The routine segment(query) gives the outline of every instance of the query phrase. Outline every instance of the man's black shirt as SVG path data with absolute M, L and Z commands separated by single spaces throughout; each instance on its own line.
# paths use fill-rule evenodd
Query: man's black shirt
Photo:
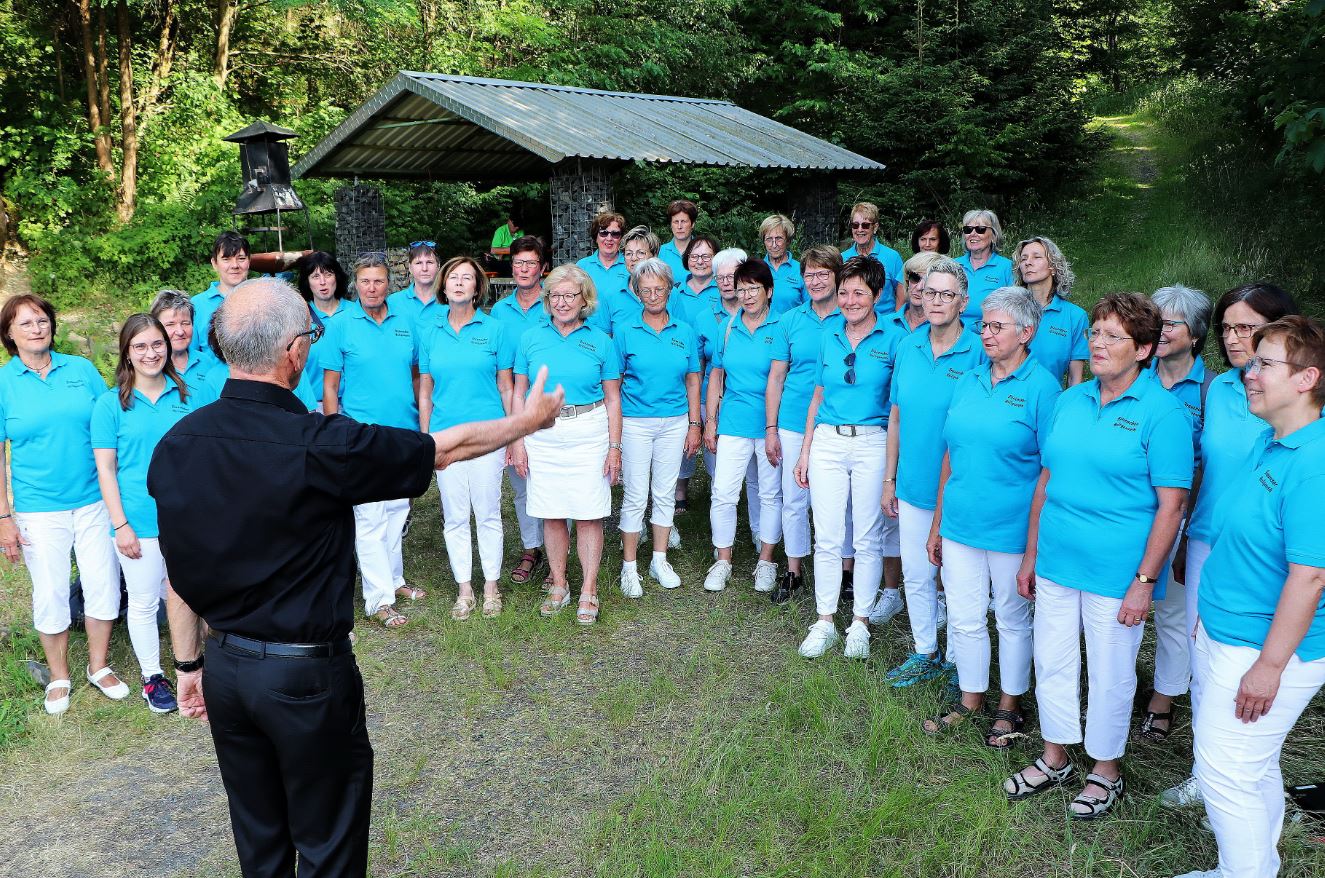
M 352 628 L 355 609 L 354 523 L 352 505 L 420 495 L 430 486 L 436 449 L 431 436 L 413 431 L 362 424 L 346 417 L 309 413 L 290 391 L 269 383 L 229 379 L 219 400 L 181 419 L 158 444 L 149 469 L 148 488 L 158 507 L 160 542 L 172 586 L 188 606 L 216 630 L 271 642 L 318 643 L 345 637 Z

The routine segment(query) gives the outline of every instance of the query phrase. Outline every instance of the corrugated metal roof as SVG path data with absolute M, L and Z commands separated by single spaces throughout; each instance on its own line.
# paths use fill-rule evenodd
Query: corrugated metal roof
M 542 84 L 402 71 L 295 165 L 294 176 L 438 179 L 505 179 L 545 177 L 551 165 L 574 158 L 614 161 L 674 162 L 704 165 L 817 170 L 884 170 L 884 165 L 725 101 L 604 91 Z

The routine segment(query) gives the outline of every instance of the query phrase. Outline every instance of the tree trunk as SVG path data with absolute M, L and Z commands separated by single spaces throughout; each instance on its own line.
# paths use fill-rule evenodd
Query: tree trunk
M 213 76 L 219 87 L 224 88 L 228 75 L 232 31 L 239 12 L 238 0 L 217 0 L 217 38 Z
M 91 32 L 91 20 L 89 0 L 77 0 L 83 48 L 83 60 L 87 97 L 87 116 L 94 138 L 98 167 L 108 175 L 113 175 L 114 169 L 111 152 L 109 135 L 104 129 L 98 97 L 97 64 Z
M 138 139 L 133 84 L 131 32 L 126 0 L 118 0 L 116 11 L 119 63 L 122 151 L 121 174 L 116 206 L 119 219 L 123 222 L 130 220 L 136 209 L 136 181 L 138 158 Z
M 163 0 L 163 18 L 160 35 L 147 87 L 142 92 L 138 106 L 140 115 L 145 124 L 169 78 L 173 68 L 173 62 L 178 43 L 178 29 L 176 5 L 177 0 Z
M 61 40 L 63 25 L 62 16 L 57 12 L 54 22 L 53 49 L 56 72 L 57 92 L 60 102 L 64 104 L 66 100 L 64 70 L 62 60 L 62 51 Z
M 98 7 L 97 26 L 97 51 L 96 64 L 100 113 L 101 118 L 106 126 L 110 127 L 112 116 L 110 97 L 110 86 L 108 78 L 108 61 L 105 7 Z M 111 135 L 108 130 L 106 136 L 109 143 Z

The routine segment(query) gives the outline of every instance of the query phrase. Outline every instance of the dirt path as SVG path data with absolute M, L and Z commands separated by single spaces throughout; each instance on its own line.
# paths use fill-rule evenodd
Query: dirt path
M 1112 133 L 1122 140 L 1113 147 L 1113 151 L 1123 156 L 1137 182 L 1147 188 L 1158 180 L 1160 171 L 1154 148 L 1149 138 L 1149 130 L 1134 116 L 1130 117 L 1100 117 L 1099 121 Z

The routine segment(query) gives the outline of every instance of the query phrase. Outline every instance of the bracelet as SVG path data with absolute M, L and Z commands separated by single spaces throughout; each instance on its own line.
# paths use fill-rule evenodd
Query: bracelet
M 700 427 L 702 426 L 701 422 L 697 421 L 689 421 L 688 424 L 692 427 Z
M 615 450 L 622 451 L 623 447 L 622 443 L 617 443 L 609 442 L 609 450 Z
M 117 531 L 129 525 L 129 523 L 126 518 L 126 521 L 120 525 L 113 527 L 113 531 Z
M 896 478 L 884 478 L 883 481 L 885 484 L 888 483 L 894 483 L 896 482 Z
M 174 660 L 174 667 L 177 672 L 182 673 L 193 673 L 202 670 L 204 663 L 204 655 L 200 653 L 194 660 L 186 661 Z
M 0 515 L 0 520 L 12 518 L 12 513 L 5 513 Z
M 769 425 L 765 427 L 766 432 L 768 430 L 776 430 L 778 426 L 774 425 Z

